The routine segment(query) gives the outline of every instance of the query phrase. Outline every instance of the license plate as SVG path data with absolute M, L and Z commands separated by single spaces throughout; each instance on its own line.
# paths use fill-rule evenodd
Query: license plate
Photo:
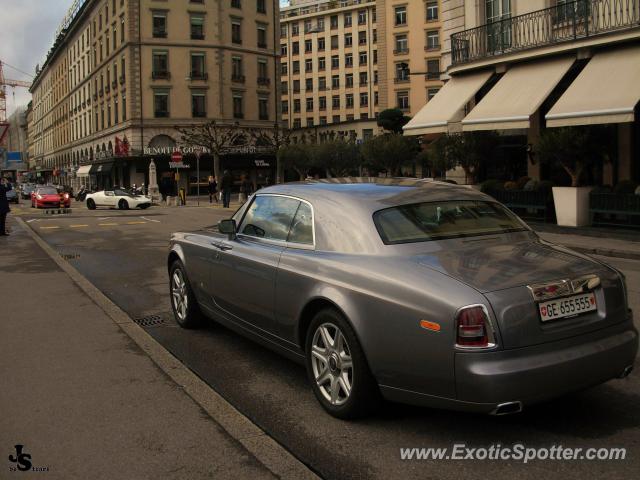
M 565 317 L 568 317 L 591 311 L 597 310 L 596 298 L 594 293 L 589 293 L 552 300 L 543 302 L 538 305 L 541 318 L 543 322 Z

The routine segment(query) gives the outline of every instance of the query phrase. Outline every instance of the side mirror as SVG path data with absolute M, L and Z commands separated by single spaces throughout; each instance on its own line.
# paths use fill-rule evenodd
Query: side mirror
M 221 220 L 218 224 L 218 226 L 220 233 L 227 234 L 230 240 L 235 238 L 236 233 L 237 229 L 236 221 L 233 219 L 227 219 Z

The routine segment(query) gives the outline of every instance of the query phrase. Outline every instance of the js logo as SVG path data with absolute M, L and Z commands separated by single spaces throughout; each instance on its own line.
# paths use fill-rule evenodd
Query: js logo
M 18 464 L 17 468 L 21 471 L 29 471 L 32 467 L 31 459 L 31 455 L 23 452 L 24 445 L 15 445 L 16 455 L 11 455 L 8 457 L 11 462 Z

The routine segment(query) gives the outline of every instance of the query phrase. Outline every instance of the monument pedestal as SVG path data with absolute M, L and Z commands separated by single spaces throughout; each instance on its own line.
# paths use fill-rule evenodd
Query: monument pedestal
M 157 183 L 157 169 L 154 160 L 152 159 L 149 166 L 149 180 L 148 195 L 151 199 L 153 203 L 157 203 L 161 201 L 161 196 L 159 191 L 159 187 Z

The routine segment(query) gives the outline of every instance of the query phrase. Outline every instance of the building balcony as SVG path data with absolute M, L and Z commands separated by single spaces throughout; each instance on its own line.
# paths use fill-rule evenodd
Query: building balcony
M 121 75 L 119 78 L 119 83 L 122 85 L 124 85 L 126 77 L 124 76 L 126 75 Z
M 204 81 L 208 80 L 208 73 L 206 72 L 191 72 L 190 75 L 190 80 L 197 80 Z
M 193 118 L 206 118 L 207 116 L 206 112 L 204 111 L 193 111 L 192 114 Z
M 204 40 L 205 38 L 204 34 L 202 33 L 191 33 L 191 39 L 196 40 Z
M 410 78 L 408 76 L 406 77 L 398 77 L 394 78 L 394 83 L 398 84 L 399 83 L 408 83 L 410 82 Z
M 166 71 L 153 71 L 152 74 L 152 79 L 165 79 L 167 80 L 171 78 L 170 72 Z
M 490 23 L 456 33 L 451 36 L 452 54 L 452 65 L 455 66 L 479 60 L 494 58 L 514 52 L 550 46 L 596 36 L 615 31 L 632 29 L 640 27 L 640 3 L 636 0 L 578 0 Z
M 394 55 L 405 55 L 409 53 L 409 49 L 407 48 L 399 48 L 401 49 L 396 49 L 393 51 Z
M 169 112 L 167 111 L 156 111 L 155 110 L 154 115 L 156 118 L 168 118 L 169 116 Z
M 257 80 L 257 84 L 261 86 L 269 86 L 271 82 L 270 83 L 270 78 L 266 77 L 258 77 Z
M 245 76 L 243 75 L 232 75 L 231 80 L 236 83 L 245 83 Z
M 156 38 L 166 38 L 167 36 L 167 32 L 162 30 L 154 30 L 153 33 L 153 37 Z

